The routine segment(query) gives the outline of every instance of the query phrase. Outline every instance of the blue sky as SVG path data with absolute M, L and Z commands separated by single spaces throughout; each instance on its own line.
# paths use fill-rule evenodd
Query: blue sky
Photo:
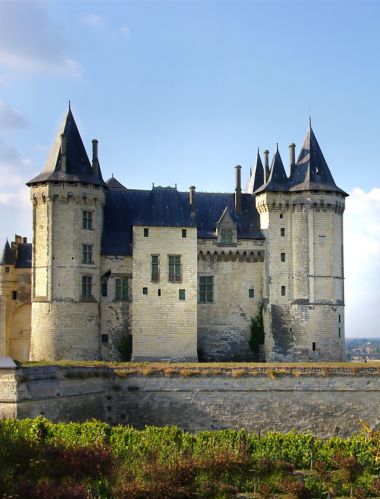
M 88 151 L 93 137 L 98 139 L 102 170 L 106 179 L 113 173 L 126 187 L 149 188 L 153 182 L 157 185 L 175 185 L 183 191 L 194 183 L 198 190 L 232 191 L 234 186 L 234 165 L 242 164 L 244 181 L 259 147 L 273 152 L 278 141 L 284 164 L 288 164 L 288 145 L 295 141 L 298 152 L 304 138 L 310 109 L 314 129 L 337 184 L 351 194 L 346 209 L 346 268 L 347 336 L 378 335 L 380 288 L 376 277 L 380 270 L 380 182 L 378 152 L 380 129 L 378 116 L 380 80 L 380 1 L 299 0 L 231 1 L 34 1 L 0 0 L 0 239 L 11 238 L 15 232 L 30 235 L 30 209 L 25 182 L 41 170 L 69 100 Z

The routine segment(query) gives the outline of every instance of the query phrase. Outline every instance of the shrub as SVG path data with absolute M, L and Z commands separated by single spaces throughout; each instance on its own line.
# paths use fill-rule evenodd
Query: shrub
M 120 360 L 129 362 L 131 360 L 132 352 L 132 335 L 130 334 L 126 334 L 120 338 L 117 348 L 120 356 Z

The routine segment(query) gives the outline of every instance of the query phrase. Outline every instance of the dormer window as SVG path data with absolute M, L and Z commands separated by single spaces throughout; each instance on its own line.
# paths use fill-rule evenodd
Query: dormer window
M 233 229 L 231 228 L 222 228 L 221 230 L 220 239 L 220 243 L 222 244 L 229 245 L 233 244 Z
M 217 223 L 217 243 L 220 245 L 224 245 L 229 246 L 237 244 L 237 232 L 236 223 L 230 214 L 228 208 L 226 207 L 221 217 Z

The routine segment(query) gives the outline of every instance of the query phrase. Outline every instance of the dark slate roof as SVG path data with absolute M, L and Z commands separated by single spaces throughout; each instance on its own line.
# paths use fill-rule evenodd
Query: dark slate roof
M 171 227 L 192 227 L 194 223 L 191 217 L 189 202 L 183 202 L 179 193 L 176 188 L 169 187 L 165 188 L 161 187 L 154 187 L 151 191 L 139 214 L 134 221 L 134 225 L 164 226 Z
M 106 186 L 107 184 L 108 189 L 120 189 L 125 190 L 126 188 L 125 186 L 120 183 L 117 179 L 112 176 L 111 178 L 106 181 Z
M 8 241 L 9 240 L 7 240 L 4 247 L 0 261 L 0 265 L 13 265 L 15 262 L 15 255 Z
M 89 161 L 86 151 L 70 108 L 61 126 L 46 163 L 43 172 L 28 182 L 27 185 L 31 185 L 39 182 L 54 181 L 63 181 L 80 182 L 105 186 L 99 165 L 99 174 L 95 175 L 92 167 Z M 62 133 L 66 136 L 67 145 L 66 150 L 66 171 L 62 172 L 62 158 L 61 151 Z
M 290 186 L 289 190 L 294 191 L 317 190 L 338 192 L 347 195 L 344 191 L 337 187 L 335 183 L 314 133 L 310 124 L 307 134 L 292 175 L 289 181 Z
M 25 244 L 18 244 L 17 256 L 16 267 L 17 268 L 31 268 L 32 266 L 32 245 L 31 243 L 27 243 Z
M 102 240 L 102 255 L 132 255 L 132 229 L 134 220 L 140 212 L 150 192 L 149 190 L 117 189 L 109 189 L 105 194 L 105 199 L 104 218 Z
M 255 197 L 250 194 L 242 194 L 242 212 L 239 216 L 235 214 L 234 203 L 234 194 L 228 193 L 210 193 L 196 192 L 195 197 L 195 213 L 190 213 L 189 192 L 179 192 L 174 188 L 155 187 L 151 191 L 126 189 L 109 189 L 106 193 L 106 199 L 104 213 L 104 226 L 102 238 L 102 255 L 132 255 L 132 225 L 147 225 L 185 227 L 197 226 L 199 238 L 216 238 L 216 225 L 226 207 L 237 224 L 238 239 L 265 239 L 260 230 L 259 215 L 255 207 Z
M 254 192 L 256 194 L 264 192 L 269 192 L 288 191 L 289 187 L 288 178 L 285 171 L 280 154 L 278 148 L 273 158 L 270 172 L 268 181 L 258 189 Z
M 246 187 L 245 192 L 251 194 L 264 184 L 264 170 L 259 152 L 258 150 L 257 155 L 255 168 L 254 170 L 251 174 Z

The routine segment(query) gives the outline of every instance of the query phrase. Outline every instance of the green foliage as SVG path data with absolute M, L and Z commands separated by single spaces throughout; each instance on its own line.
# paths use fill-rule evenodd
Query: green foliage
M 194 434 L 187 433 L 176 427 L 147 427 L 141 430 L 125 426 L 112 426 L 96 420 L 80 423 L 54 424 L 39 416 L 35 419 L 15 420 L 0 419 L 0 490 L 6 497 L 150 497 L 155 498 L 201 497 L 220 498 L 235 497 L 238 492 L 261 492 L 261 497 L 273 497 L 277 494 L 287 494 L 292 497 L 327 498 L 329 489 L 339 496 L 374 497 L 380 494 L 379 464 L 380 448 L 380 433 L 366 428 L 364 432 L 347 438 L 333 437 L 325 440 L 306 434 L 270 432 L 262 436 L 242 430 L 205 431 Z
M 249 346 L 251 350 L 255 356 L 255 360 L 259 361 L 260 346 L 264 344 L 264 335 L 263 312 L 263 307 L 261 304 L 259 311 L 257 315 L 251 317 L 251 321 L 250 328 L 251 332 L 249 342 Z
M 123 362 L 128 362 L 131 360 L 132 352 L 132 336 L 131 334 L 127 334 L 121 337 L 117 348 L 120 356 L 120 360 Z

